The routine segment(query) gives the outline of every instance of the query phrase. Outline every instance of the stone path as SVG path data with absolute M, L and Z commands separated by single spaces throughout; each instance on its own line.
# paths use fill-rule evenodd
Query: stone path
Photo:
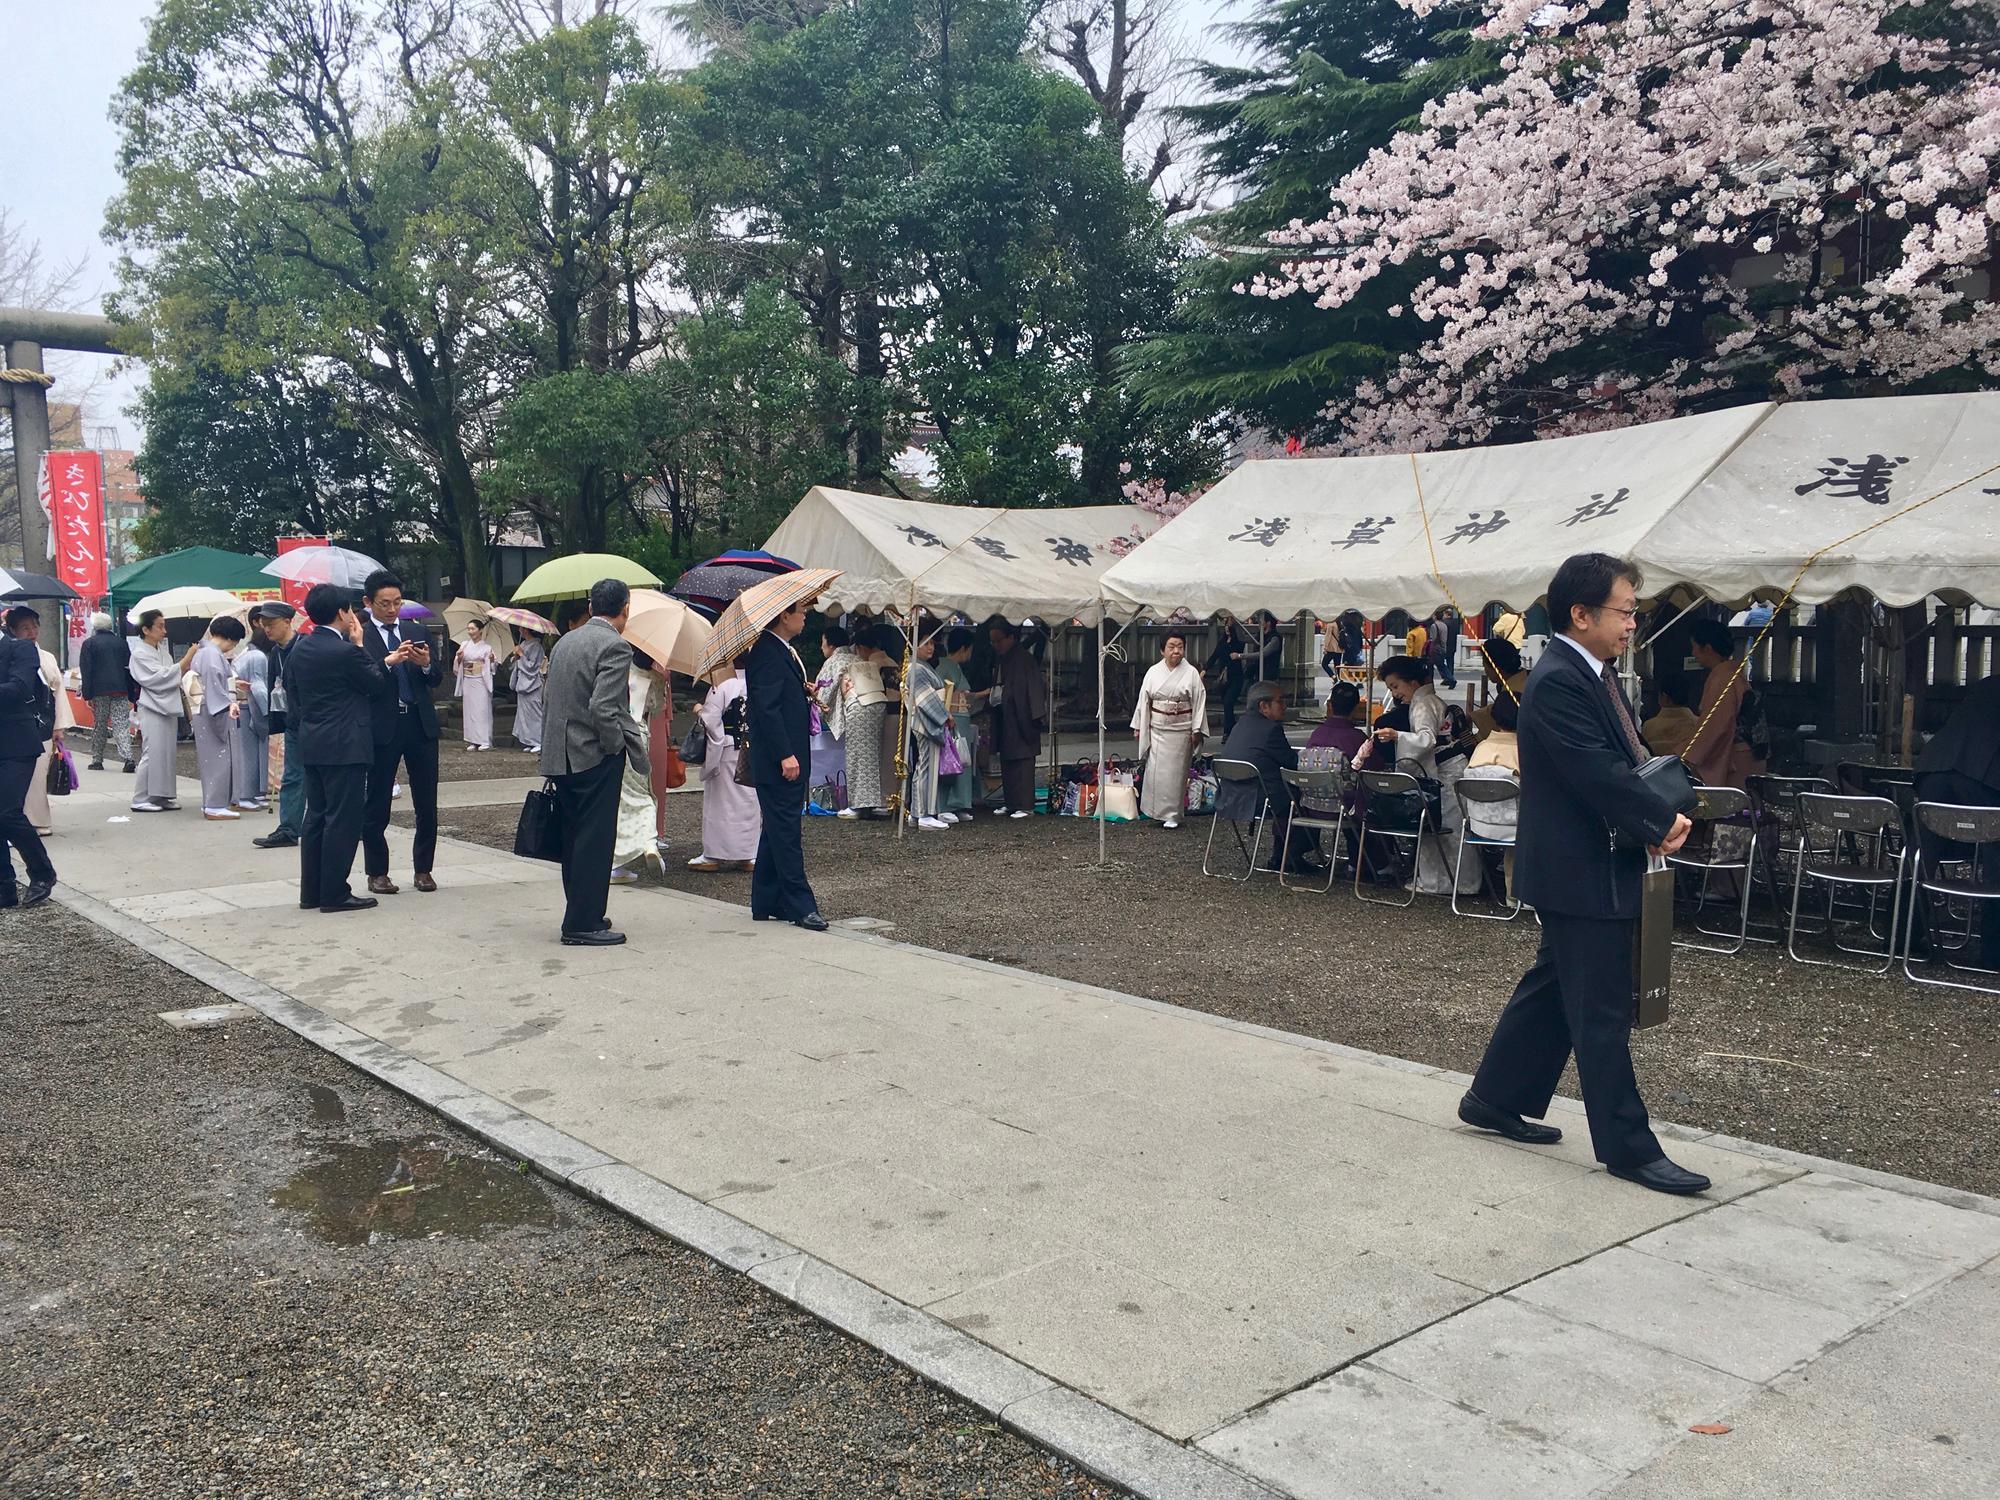
M 1580 1110 L 1565 1106 L 1563 1145 L 1537 1151 L 1462 1130 L 1453 1117 L 1461 1076 L 849 931 L 824 936 L 751 923 L 743 909 L 658 889 L 613 893 L 627 948 L 577 951 L 556 945 L 557 871 L 450 839 L 440 846 L 437 895 L 406 892 L 357 917 L 297 911 L 295 856 L 250 848 L 251 825 L 125 814 L 119 777 L 88 773 L 52 847 L 72 903 L 566 1179 L 712 1253 L 1101 1472 L 1150 1496 L 1434 1497 L 2000 1494 L 2000 1203 L 1691 1131 L 1671 1131 L 1676 1158 L 1716 1179 L 1708 1198 L 1667 1199 L 1609 1179 L 1591 1162 Z

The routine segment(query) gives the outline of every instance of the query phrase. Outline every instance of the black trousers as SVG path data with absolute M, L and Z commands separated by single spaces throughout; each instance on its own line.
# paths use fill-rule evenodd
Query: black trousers
M 1545 1117 L 1569 1054 L 1574 1050 L 1595 1154 L 1607 1166 L 1637 1167 L 1663 1156 L 1637 1085 L 1629 1048 L 1632 1019 L 1633 921 L 1584 918 L 1543 912 L 1541 948 L 1504 1009 L 1471 1088 L 1476 1096 L 1496 1108 L 1532 1118 Z
M 415 818 L 413 870 L 421 874 L 433 871 L 437 838 L 438 741 L 424 734 L 418 716 L 412 712 L 399 713 L 397 736 L 386 745 L 377 747 L 375 762 L 368 775 L 366 822 L 363 837 L 364 867 L 370 878 L 389 874 L 389 855 L 385 832 L 391 817 L 393 783 L 399 760 L 407 769 L 407 788 Z
M 1010 811 L 1036 811 L 1036 776 L 1037 756 L 1001 758 L 1000 763 L 1004 806 Z
M 2000 807 L 2000 789 L 1956 772 L 1930 772 L 1917 777 L 1917 795 L 1920 800 L 1963 806 Z M 1987 968 L 2000 968 L 2000 901 L 1971 902 L 1979 927 L 1981 949 L 1979 962 Z M 1977 874 L 1983 881 L 2000 881 L 2000 848 L 1989 845 L 1982 850 Z M 1947 846 L 1947 842 L 1924 830 L 1922 834 L 1922 850 L 1931 857 L 1956 851 L 1962 857 L 1969 853 L 1964 846 Z M 1917 900 L 1914 931 L 1919 940 L 1928 934 L 1929 899 Z
M 349 881 L 356 850 L 362 838 L 371 771 L 368 765 L 304 766 L 305 810 L 299 843 L 301 866 L 300 905 L 319 907 L 337 905 L 353 895 Z
M 25 800 L 37 763 L 37 759 L 16 757 L 0 760 L 0 888 L 14 889 L 16 881 L 10 849 L 20 851 L 28 880 L 55 881 L 55 871 L 42 842 L 25 810 Z
M 761 818 L 761 831 L 751 880 L 750 905 L 754 917 L 796 921 L 819 909 L 806 875 L 802 839 L 802 819 L 809 778 L 803 774 L 795 781 L 760 782 L 756 788 Z
M 627 756 L 622 752 L 587 771 L 553 777 L 560 811 L 562 838 L 562 878 L 566 904 L 561 931 L 567 935 L 598 931 L 604 921 L 615 845 L 620 786 Z

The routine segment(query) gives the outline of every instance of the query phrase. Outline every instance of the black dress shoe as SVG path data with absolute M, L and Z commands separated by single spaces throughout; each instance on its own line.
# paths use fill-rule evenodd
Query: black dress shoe
M 1522 1143 L 1544 1145 L 1559 1142 L 1563 1134 L 1559 1128 L 1531 1122 L 1518 1115 L 1495 1108 L 1468 1091 L 1458 1105 L 1458 1116 L 1462 1122 L 1481 1130 L 1492 1132 Z
M 1706 1176 L 1686 1170 L 1663 1156 L 1652 1162 L 1638 1167 L 1607 1167 L 1611 1175 L 1658 1192 L 1676 1195 L 1690 1195 L 1706 1191 L 1712 1184 Z
M 593 931 L 576 933 L 565 932 L 561 936 L 561 944 L 571 946 L 612 946 L 621 945 L 626 942 L 626 935 L 607 927 Z
M 287 833 L 275 832 L 269 835 L 258 837 L 252 840 L 253 846 L 268 849 L 297 847 L 298 839 Z
M 827 931 L 829 925 L 824 917 L 818 912 L 814 911 L 797 920 L 796 925 L 808 931 L 821 932 Z
M 122 771 L 126 774 L 135 774 L 136 770 L 136 762 L 128 761 L 122 765 Z
M 343 900 L 335 903 L 323 903 L 317 909 L 324 913 L 350 912 L 375 908 L 379 903 L 375 898 L 350 895 Z
M 752 912 L 751 919 L 755 922 L 764 922 L 776 919 L 771 913 L 762 913 Z
M 52 878 L 47 880 L 30 880 L 20 898 L 20 906 L 24 909 L 30 908 L 43 904 L 49 900 L 55 882 Z
M 105 769 L 104 763 L 101 759 L 89 761 L 87 768 L 93 770 L 101 770 Z

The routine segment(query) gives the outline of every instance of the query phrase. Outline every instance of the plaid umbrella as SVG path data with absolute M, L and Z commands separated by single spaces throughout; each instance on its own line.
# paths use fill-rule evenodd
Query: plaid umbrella
M 552 635 L 557 633 L 557 628 L 553 621 L 533 611 L 513 606 L 496 606 L 488 611 L 490 618 L 539 634 Z
M 798 603 L 815 599 L 841 572 L 833 569 L 807 568 L 771 577 L 737 595 L 720 616 L 693 675 L 707 678 L 719 669 L 728 669 L 737 656 L 748 650 L 772 621 Z

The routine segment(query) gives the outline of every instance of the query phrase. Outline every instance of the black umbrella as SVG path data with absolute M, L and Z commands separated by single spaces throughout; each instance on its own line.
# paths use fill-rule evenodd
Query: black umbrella
M 18 569 L 0 567 L 0 601 L 9 601 L 34 599 L 77 600 L 83 597 L 70 586 L 50 576 Z

